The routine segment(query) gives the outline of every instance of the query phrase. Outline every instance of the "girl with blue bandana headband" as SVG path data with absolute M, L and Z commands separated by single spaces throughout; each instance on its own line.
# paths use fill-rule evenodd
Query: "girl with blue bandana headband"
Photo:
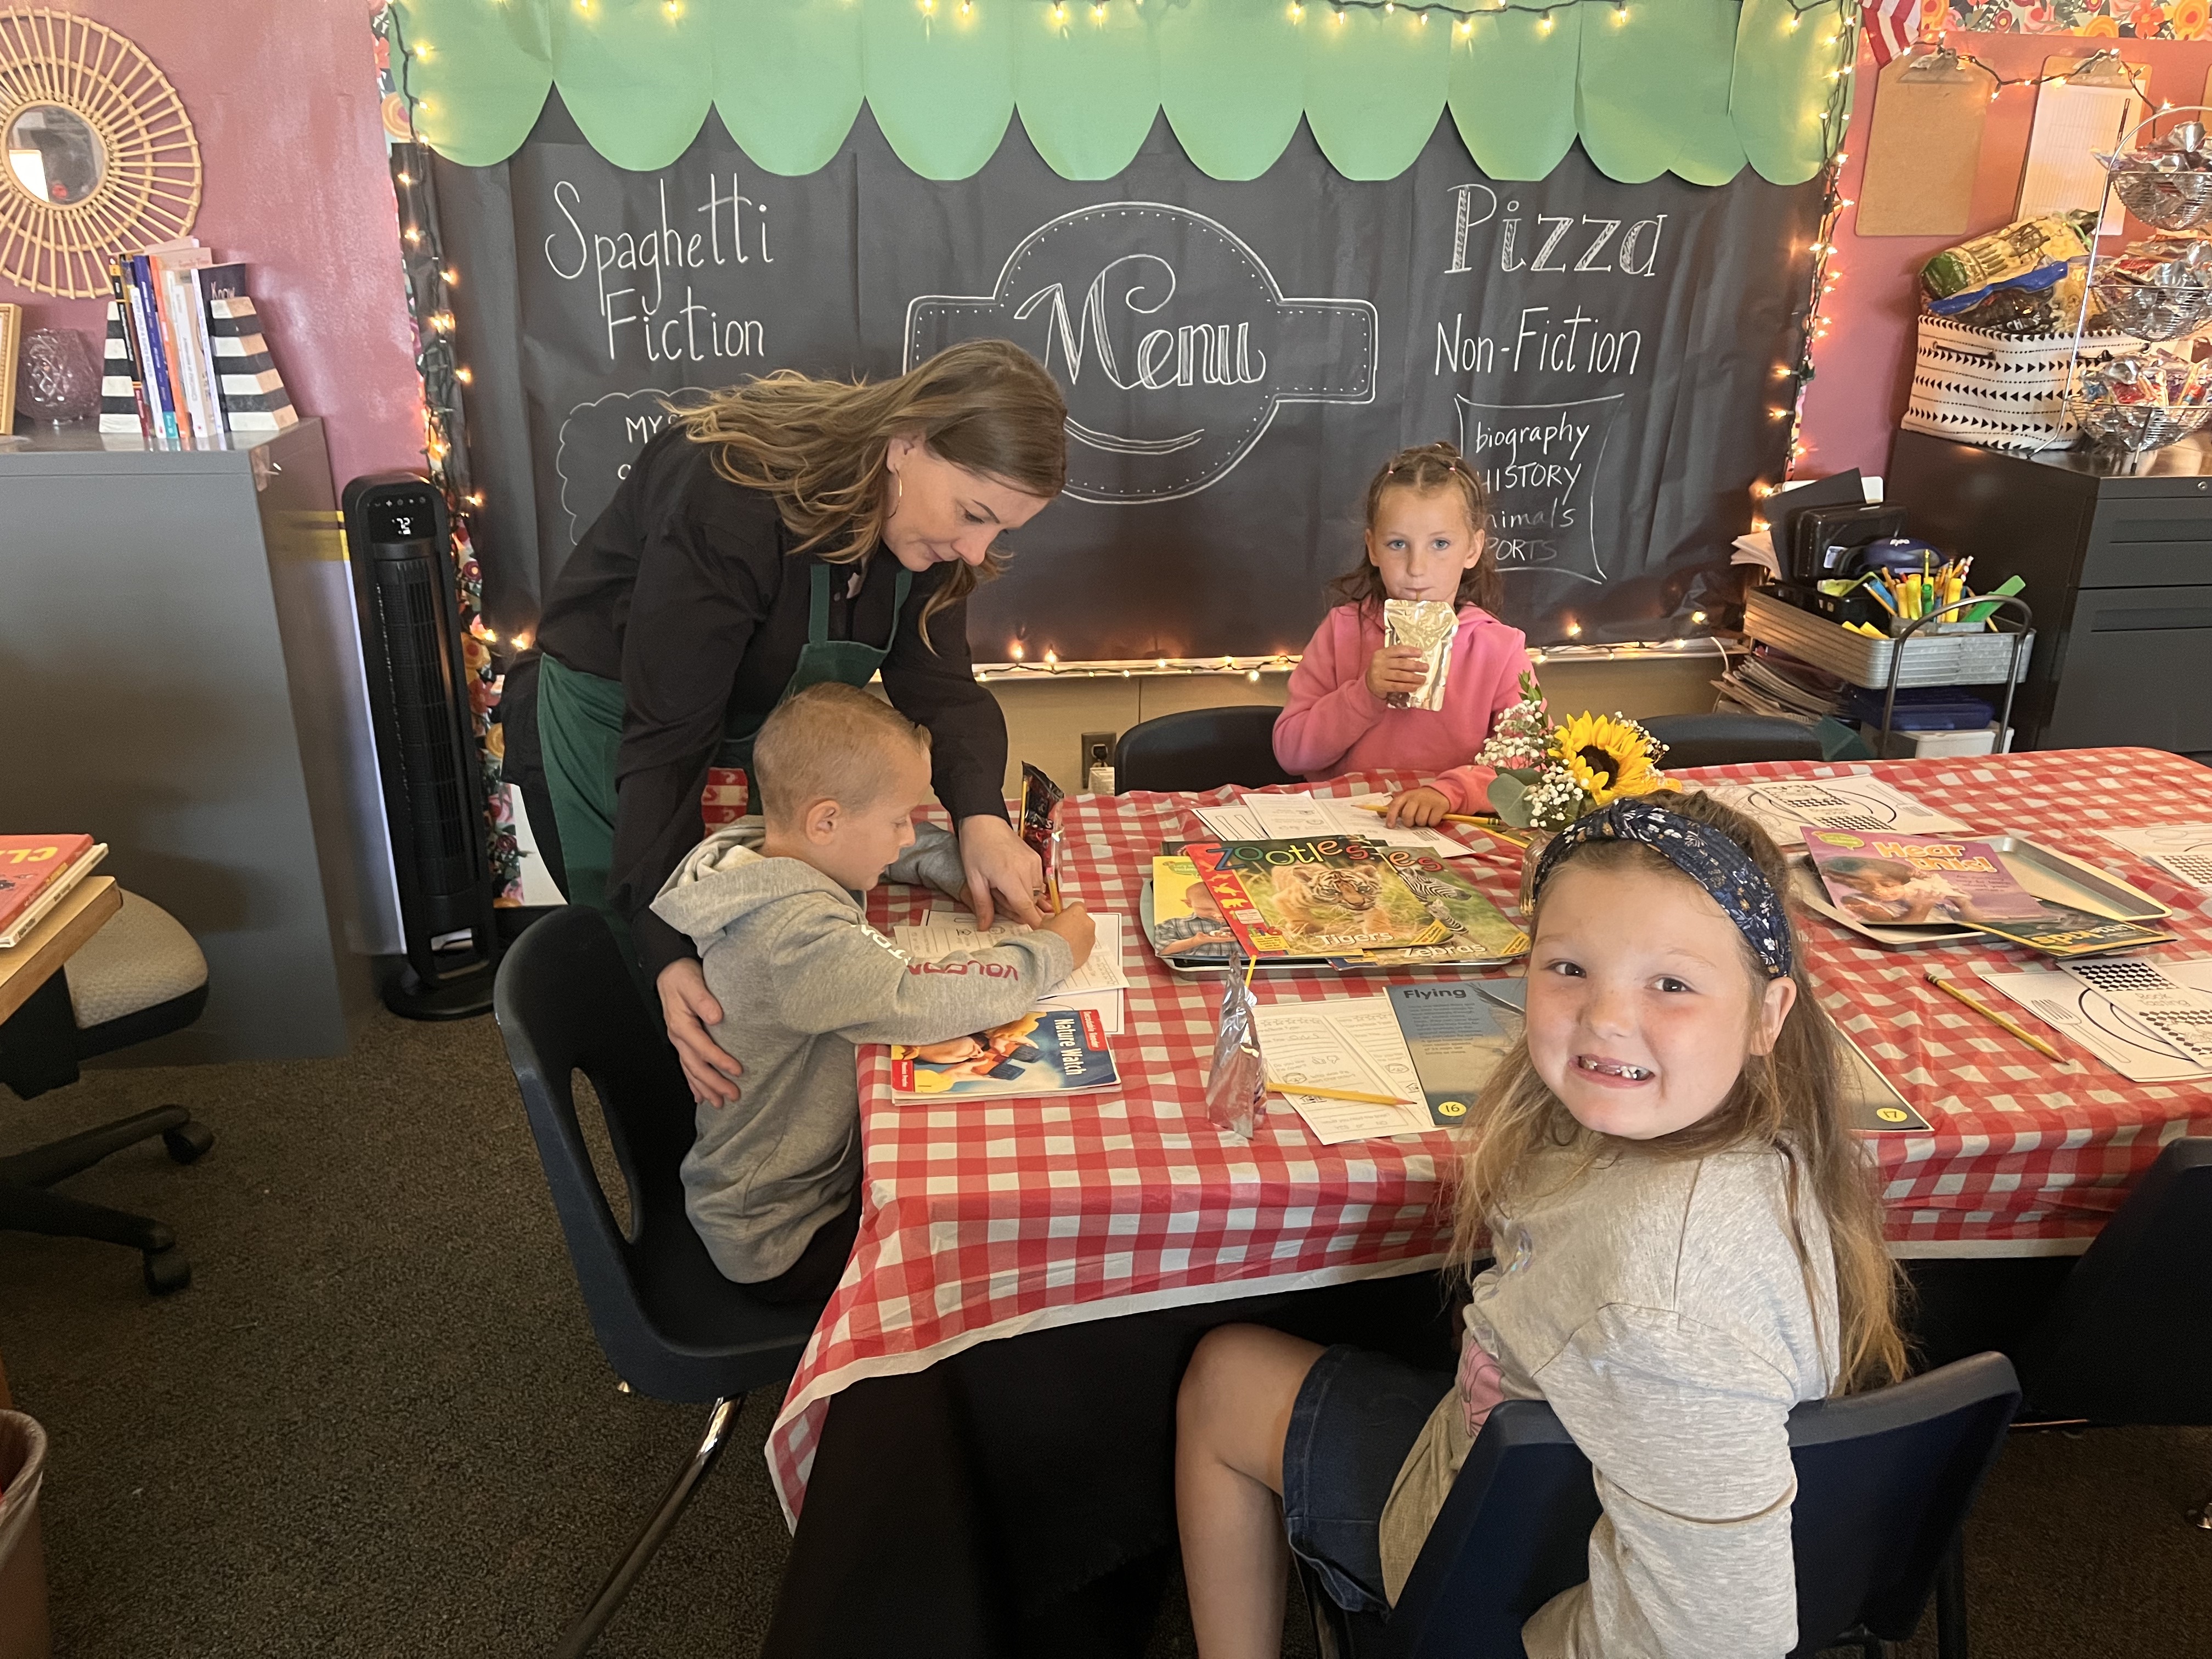
M 1395 1601 L 1488 1412 L 1503 1399 L 1546 1399 L 1591 1462 L 1604 1512 L 1589 1540 L 1589 1579 L 1538 1608 L 1521 1632 L 1530 1659 L 1779 1659 L 1797 1644 L 1787 1414 L 1800 1401 L 1895 1381 L 1905 1369 L 1872 1171 L 1841 1112 L 1839 1041 L 1811 993 L 1786 907 L 1782 857 L 1754 823 L 1702 794 L 1620 800 L 1561 831 L 1539 860 L 1524 1042 L 1500 1068 L 1468 1118 L 1453 1257 L 1474 1273 L 1455 1374 L 1245 1325 L 1218 1328 L 1199 1346 L 1178 1399 L 1177 1501 L 1185 1569 L 1201 1659 L 1278 1653 L 1287 1553 L 1297 1552 L 1343 1607 L 1380 1613 Z

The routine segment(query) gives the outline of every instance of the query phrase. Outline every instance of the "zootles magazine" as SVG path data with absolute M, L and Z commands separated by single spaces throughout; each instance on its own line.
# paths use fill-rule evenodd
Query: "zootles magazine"
M 1378 845 L 1354 836 L 1326 836 L 1281 840 L 1190 842 L 1184 848 L 1246 955 L 1261 958 L 1350 957 L 1373 951 L 1437 945 L 1455 939 L 1458 930 L 1441 919 L 1407 884 Z

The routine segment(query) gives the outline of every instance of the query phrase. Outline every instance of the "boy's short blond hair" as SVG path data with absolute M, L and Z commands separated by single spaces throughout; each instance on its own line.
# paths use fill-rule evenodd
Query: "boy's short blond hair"
M 904 745 L 908 752 L 929 753 L 931 735 L 883 700 L 856 686 L 826 681 L 804 689 L 781 702 L 769 715 L 755 740 L 752 783 L 758 794 L 757 809 L 770 820 L 787 823 L 810 803 L 826 799 L 848 808 L 864 807 L 883 793 L 886 759 Z

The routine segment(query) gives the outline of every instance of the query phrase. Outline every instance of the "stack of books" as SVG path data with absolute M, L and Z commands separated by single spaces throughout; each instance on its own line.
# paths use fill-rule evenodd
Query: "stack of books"
M 1842 712 L 1847 685 L 1840 679 L 1761 642 L 1732 665 L 1721 678 L 1713 682 L 1718 692 L 1718 706 L 1766 716 L 1780 716 L 1809 725 Z
M 104 858 L 109 848 L 86 834 L 52 836 L 0 836 L 0 949 L 11 949 L 21 942 L 56 906 Z
M 161 447 L 224 447 L 234 434 L 271 433 L 296 423 L 298 418 L 271 360 L 252 299 L 246 294 L 244 264 L 215 264 L 212 253 L 193 239 L 184 239 L 109 260 L 111 289 L 100 428 L 104 434 L 139 435 Z

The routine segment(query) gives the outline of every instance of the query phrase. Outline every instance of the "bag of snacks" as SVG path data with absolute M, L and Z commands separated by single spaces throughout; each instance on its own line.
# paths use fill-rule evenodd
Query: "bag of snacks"
M 1424 653 L 1425 677 L 1421 686 L 1413 692 L 1393 693 L 1388 700 L 1392 707 L 1438 711 L 1443 708 L 1453 642 L 1459 625 L 1455 607 L 1444 602 L 1387 599 L 1383 605 L 1384 645 L 1409 646 Z
M 2025 276 L 2048 263 L 2063 264 L 2087 255 L 2089 230 L 2096 217 L 2093 211 L 2075 210 L 2052 214 L 2012 224 L 1936 254 L 1923 268 L 1921 281 L 1929 300 L 1946 300 Z

